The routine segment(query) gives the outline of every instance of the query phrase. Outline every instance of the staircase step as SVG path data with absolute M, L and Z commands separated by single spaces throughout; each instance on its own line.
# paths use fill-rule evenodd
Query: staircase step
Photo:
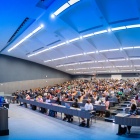
M 130 105 L 130 101 L 126 101 L 123 103 L 129 103 Z
M 104 118 L 105 121 L 110 122 L 114 122 L 114 119 L 112 118 Z
M 118 111 L 123 111 L 125 109 L 123 108 L 117 108 Z
M 122 104 L 121 107 L 128 107 L 128 105 L 126 104 Z

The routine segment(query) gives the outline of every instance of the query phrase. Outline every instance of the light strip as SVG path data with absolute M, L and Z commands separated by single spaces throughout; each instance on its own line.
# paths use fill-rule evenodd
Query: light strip
M 115 72 L 115 73 L 120 71 L 115 70 L 113 71 L 109 71 L 111 72 Z
M 106 66 L 103 68 L 112 68 L 112 66 Z
M 53 61 L 51 60 L 48 60 L 44 61 L 45 63 L 48 62 Z
M 99 69 L 103 67 L 101 67 L 90 67 L 90 69 Z
M 126 27 L 125 26 L 121 26 L 121 27 L 112 28 L 111 30 L 114 31 L 126 29 Z
M 127 71 L 132 71 L 134 70 L 119 70 L 123 72 L 124 71 L 124 72 Z
M 125 61 L 125 59 L 113 59 L 108 61 L 111 61 L 109 62 L 116 61 Z
M 86 54 L 93 54 L 97 52 L 95 52 L 86 52 Z
M 136 46 L 133 48 L 140 48 L 140 46 Z
M 107 51 L 119 51 L 121 49 L 110 49 Z
M 131 67 L 127 65 L 125 66 L 114 66 L 119 68 L 126 67 Z
M 98 52 L 108 52 L 108 50 L 101 50 Z
M 70 42 L 68 43 L 75 41 L 76 41 L 83 38 L 87 38 L 98 34 L 105 33 L 108 31 L 106 30 L 102 30 L 97 32 L 96 32 L 84 35 L 80 37 L 75 38 L 68 41 L 67 42 Z M 36 53 L 32 54 L 27 57 L 29 57 L 42 53 L 48 50 L 50 50 L 58 47 L 66 44 L 66 42 L 64 42 L 60 44 L 59 44 L 49 48 L 49 49 L 46 50 L 46 49 Z M 112 31 L 124 29 L 127 29 L 124 27 L 135 28 L 140 27 L 140 24 L 136 24 L 136 25 L 122 26 L 123 27 L 110 28 Z M 140 46 L 137 46 L 133 47 L 129 47 L 119 48 L 121 49 L 120 50 L 124 50 L 122 49 L 127 50 L 135 48 L 140 48 Z M 111 49 L 109 50 L 101 50 L 98 52 L 106 52 L 111 51 Z M 112 51 L 117 51 L 118 49 L 112 49 Z M 86 54 L 90 54 L 91 53 L 90 52 L 86 52 L 88 53 Z M 91 52 L 92 53 L 96 53 L 95 52 Z
M 74 72 L 77 73 L 84 73 L 82 72 Z
M 80 1 L 81 0 L 70 0 L 67 2 L 71 5 L 72 5 Z
M 59 44 L 51 47 L 37 52 L 27 56 L 29 57 L 40 54 L 41 53 L 45 52 L 58 47 L 63 45 L 67 43 L 65 42 L 63 42 Z
M 65 65 L 57 65 L 59 66 L 55 66 L 58 67 L 63 67 Z
M 56 16 L 62 12 L 70 6 L 68 3 L 66 3 L 60 7 L 56 12 L 54 12 L 55 17 Z
M 60 57 L 62 58 L 53 59 L 54 61 L 57 60 L 65 59 L 67 57 Z
M 93 73 L 93 71 L 88 71 L 90 72 L 82 72 L 85 73 Z
M 69 40 L 69 43 L 79 40 L 81 38 L 75 38 L 71 40 Z
M 136 28 L 140 27 L 140 24 L 136 24 L 134 25 L 129 25 L 125 27 L 127 28 Z
M 140 67 L 140 65 L 134 65 L 134 67 Z
M 90 63 L 95 63 L 95 61 L 84 61 L 86 62 L 81 62 L 81 64 Z
M 78 54 L 67 56 L 69 58 L 70 57 L 74 57 L 84 55 L 82 53 L 80 54 Z
M 135 47 L 125 47 L 123 48 L 124 50 L 129 49 L 133 49 Z
M 44 25 L 42 24 L 34 30 L 25 37 L 15 45 L 7 51 L 9 52 L 14 49 L 21 44 L 27 39 L 31 37 L 33 35 L 44 27 Z
M 140 58 L 130 58 L 130 60 L 140 60 Z
M 109 72 L 107 71 L 97 71 L 97 74 L 99 72 L 100 73 L 105 72 Z
M 75 69 L 68 69 L 65 71 L 73 71 Z
M 65 66 L 76 65 L 79 63 L 71 63 L 69 64 L 62 65 Z
M 105 62 L 105 60 L 99 60 L 101 61 L 97 61 L 100 62 Z
M 84 35 L 83 38 L 85 38 L 90 37 L 94 35 L 94 33 L 92 33 L 90 34 Z
M 94 35 L 102 34 L 107 32 L 107 30 L 100 30 L 102 31 L 94 32 Z
M 78 68 L 76 69 L 74 70 L 81 70 L 88 69 L 90 68 Z

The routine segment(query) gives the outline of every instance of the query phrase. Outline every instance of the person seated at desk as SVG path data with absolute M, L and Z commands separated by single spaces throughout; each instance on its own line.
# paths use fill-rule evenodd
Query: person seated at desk
M 131 106 L 134 104 L 137 106 L 136 100 L 134 99 L 132 99 L 131 102 Z
M 105 99 L 105 102 L 106 110 L 110 109 L 109 108 L 109 104 L 110 104 L 109 100 L 109 96 L 108 95 Z
M 93 106 L 90 99 L 88 99 L 87 102 L 84 107 L 86 111 L 92 111 L 93 110 Z M 82 123 L 85 123 L 85 119 L 84 118 L 80 118 L 82 119 Z
M 129 112 L 130 115 L 137 115 L 138 113 L 137 112 L 137 108 L 135 104 L 133 104 L 132 103 L 131 108 Z M 132 126 L 127 126 L 128 132 L 129 135 L 130 133 L 130 131 Z
M 79 108 L 78 101 L 78 99 L 75 99 L 73 105 L 72 103 L 72 107 L 77 108 Z M 67 115 L 68 119 L 68 122 L 73 122 L 73 116 L 71 115 Z
M 26 100 L 30 100 L 30 98 L 29 94 L 26 94 Z
M 36 99 L 36 101 L 41 102 L 43 102 L 43 100 L 42 96 L 39 95 Z
M 56 104 L 61 105 L 61 102 L 59 97 L 58 96 L 55 102 Z
M 50 103 L 51 102 L 50 97 L 48 94 L 45 102 L 48 103 Z

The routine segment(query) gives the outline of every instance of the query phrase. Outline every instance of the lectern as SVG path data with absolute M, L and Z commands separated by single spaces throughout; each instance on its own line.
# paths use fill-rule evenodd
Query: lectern
M 0 107 L 0 136 L 9 135 L 8 122 L 8 109 L 6 109 L 2 107 Z

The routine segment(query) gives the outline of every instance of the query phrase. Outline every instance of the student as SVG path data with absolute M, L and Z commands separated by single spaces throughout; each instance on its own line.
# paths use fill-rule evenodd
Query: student
M 137 108 L 135 104 L 133 104 L 132 103 L 131 108 L 129 113 L 132 115 L 137 115 Z M 128 132 L 129 135 L 130 133 L 130 131 L 132 126 L 127 126 Z
M 73 105 L 72 103 L 72 107 L 77 108 L 79 108 L 78 101 L 78 99 L 75 99 Z M 68 122 L 73 122 L 73 116 L 71 115 L 67 115 L 68 119 Z
M 93 105 L 91 103 L 90 99 L 88 99 L 86 104 L 85 105 L 85 110 L 88 111 L 93 110 Z M 82 119 L 82 123 L 85 123 L 85 119 L 84 118 L 80 118 Z

